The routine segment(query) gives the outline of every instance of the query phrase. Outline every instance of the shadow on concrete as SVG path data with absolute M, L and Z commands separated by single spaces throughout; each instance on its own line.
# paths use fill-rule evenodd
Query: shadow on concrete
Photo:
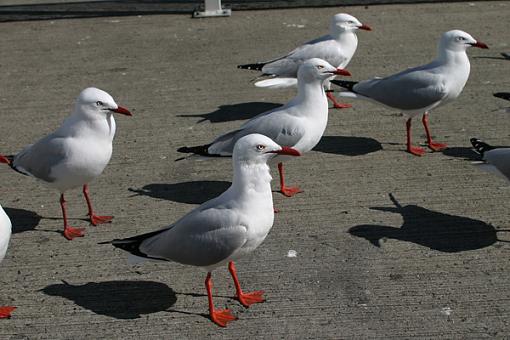
M 41 290 L 46 295 L 63 297 L 74 302 L 78 305 L 97 314 L 109 316 L 118 319 L 134 319 L 139 318 L 143 315 L 164 311 L 173 306 L 177 300 L 176 296 L 173 290 L 165 284 L 149 281 L 119 281 L 91 282 L 81 285 L 72 285 L 64 281 L 63 283 L 50 285 Z
M 149 196 L 155 198 L 168 200 L 181 203 L 196 204 L 201 204 L 209 200 L 218 196 L 230 187 L 231 183 L 226 181 L 192 181 L 186 182 L 172 184 L 162 183 L 149 184 L 140 189 L 129 188 L 128 190 L 139 195 Z
M 42 217 L 38 214 L 32 211 L 21 209 L 4 207 L 5 212 L 9 217 L 11 221 L 12 225 L 12 232 L 14 234 L 33 230 L 37 227 Z
M 457 158 L 462 158 L 466 160 L 474 161 L 481 160 L 481 156 L 476 152 L 474 151 L 472 147 L 449 147 L 441 151 L 444 155 Z
M 447 214 L 431 210 L 414 205 L 401 206 L 390 193 L 396 207 L 373 207 L 369 209 L 401 214 L 404 220 L 403 225 L 399 228 L 381 225 L 358 225 L 349 229 L 349 233 L 367 240 L 378 248 L 385 239 L 393 239 L 415 243 L 442 252 L 459 252 L 483 248 L 491 245 L 498 241 L 507 242 L 498 240 L 496 228 L 482 221 L 465 217 Z
M 276 108 L 282 106 L 282 104 L 262 102 L 250 102 L 246 103 L 242 103 L 230 105 L 222 105 L 216 110 L 210 113 L 184 115 L 177 115 L 177 117 L 183 117 L 202 118 L 196 122 L 201 123 L 205 121 L 208 121 L 212 123 L 251 119 L 259 114 Z
M 315 147 L 313 150 L 319 152 L 351 156 L 358 156 L 382 150 L 383 148 L 380 142 L 372 138 L 362 137 L 336 136 L 323 136 L 319 143 Z

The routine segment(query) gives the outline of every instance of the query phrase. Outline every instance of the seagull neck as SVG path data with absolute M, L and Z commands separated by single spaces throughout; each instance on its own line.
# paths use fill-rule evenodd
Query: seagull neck
M 317 98 L 322 98 L 327 103 L 326 96 L 324 90 L 323 81 L 319 79 L 314 79 L 310 81 L 306 81 L 299 79 L 298 82 L 298 91 L 297 95 L 293 100 L 298 103 L 316 103 Z
M 439 49 L 438 54 L 438 56 L 436 60 L 442 64 L 452 64 L 454 65 L 463 64 L 463 65 L 468 64 L 469 66 L 469 59 L 467 55 L 466 51 L 454 51 L 446 49 Z
M 336 31 L 331 34 L 332 38 L 342 45 L 342 49 L 351 47 L 353 46 L 355 50 L 356 48 L 358 43 L 358 39 L 356 34 L 354 31 L 350 30 L 338 30 L 340 31 Z
M 231 188 L 237 193 L 242 195 L 255 193 L 264 194 L 271 193 L 270 183 L 272 179 L 270 173 L 269 166 L 265 163 L 249 163 L 245 161 L 237 161 L 234 165 L 234 174 Z

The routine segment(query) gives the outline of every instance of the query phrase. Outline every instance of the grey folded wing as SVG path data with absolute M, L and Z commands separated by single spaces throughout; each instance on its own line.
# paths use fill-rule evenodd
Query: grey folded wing
M 52 168 L 66 160 L 66 150 L 63 138 L 52 135 L 48 135 L 35 143 L 26 147 L 14 157 L 13 163 L 13 167 L 17 170 L 23 173 L 48 182 L 52 182 L 56 179 L 51 176 Z
M 376 78 L 360 82 L 353 87 L 354 92 L 377 101 L 387 106 L 403 110 L 415 110 L 428 107 L 444 99 L 448 94 L 445 83 L 444 77 L 439 74 L 418 69 L 412 69 L 384 78 Z
M 169 260 L 188 265 L 203 266 L 211 266 L 229 258 L 234 252 L 242 247 L 246 241 L 246 228 L 231 209 L 209 208 L 204 210 L 194 210 L 175 223 L 173 227 L 157 235 L 142 242 L 139 248 L 141 252 L 151 257 Z
M 296 77 L 299 66 L 305 61 L 312 58 L 320 58 L 329 62 L 334 66 L 340 65 L 339 58 L 341 58 L 338 52 L 338 48 L 336 43 L 328 34 L 319 38 L 310 41 L 298 47 L 285 56 L 276 59 L 268 62 L 262 69 L 262 72 L 266 74 L 272 74 L 284 77 Z

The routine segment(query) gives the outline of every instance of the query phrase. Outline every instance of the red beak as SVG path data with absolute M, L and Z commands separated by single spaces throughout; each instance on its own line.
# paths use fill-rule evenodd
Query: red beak
M 359 28 L 359 29 L 368 31 L 372 31 L 372 28 L 369 26 L 365 24 L 363 24 L 357 28 Z
M 111 111 L 125 115 L 130 116 L 132 116 L 132 113 L 130 111 L 123 107 L 119 106 L 118 107 L 117 109 L 111 109 Z
M 475 42 L 477 43 L 471 44 L 471 46 L 476 47 L 483 49 L 489 49 L 489 47 L 484 43 L 479 41 Z
M 343 69 L 337 68 L 335 72 L 333 72 L 333 74 L 347 76 L 351 76 L 351 73 L 345 69 Z
M 291 147 L 283 146 L 281 150 L 275 151 L 270 151 L 270 153 L 274 153 L 282 155 L 296 156 L 300 156 L 301 155 L 299 151 Z

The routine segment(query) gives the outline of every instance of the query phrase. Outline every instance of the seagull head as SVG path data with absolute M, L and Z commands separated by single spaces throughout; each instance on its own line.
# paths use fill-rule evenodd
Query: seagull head
M 106 92 L 102 90 L 92 87 L 90 87 L 83 90 L 78 97 L 76 103 L 76 108 L 78 112 L 82 112 L 88 115 L 105 115 L 113 113 L 117 113 L 129 116 L 133 116 L 131 112 L 125 108 L 117 105 L 113 98 Z
M 319 58 L 313 58 L 307 60 L 299 67 L 298 72 L 298 81 L 311 82 L 315 80 L 325 80 L 333 76 L 337 75 L 350 76 L 351 74 L 347 70 L 334 67 L 326 61 Z
M 469 34 L 463 31 L 459 30 L 452 30 L 444 33 L 441 37 L 439 44 L 439 48 L 454 51 L 464 51 L 470 47 L 476 47 L 484 49 L 488 49 L 488 46 L 484 43 L 476 40 Z
M 253 164 L 265 164 L 270 159 L 278 155 L 297 156 L 301 155 L 299 151 L 291 147 L 281 146 L 268 137 L 260 134 L 250 134 L 239 139 L 234 146 L 233 155 L 233 159 L 236 161 L 241 161 Z
M 348 31 L 350 32 L 355 31 L 359 29 L 370 31 L 372 30 L 370 26 L 363 24 L 355 17 L 351 15 L 344 13 L 340 13 L 333 16 L 331 20 L 330 27 L 330 32 L 334 33 L 335 32 L 344 32 Z

